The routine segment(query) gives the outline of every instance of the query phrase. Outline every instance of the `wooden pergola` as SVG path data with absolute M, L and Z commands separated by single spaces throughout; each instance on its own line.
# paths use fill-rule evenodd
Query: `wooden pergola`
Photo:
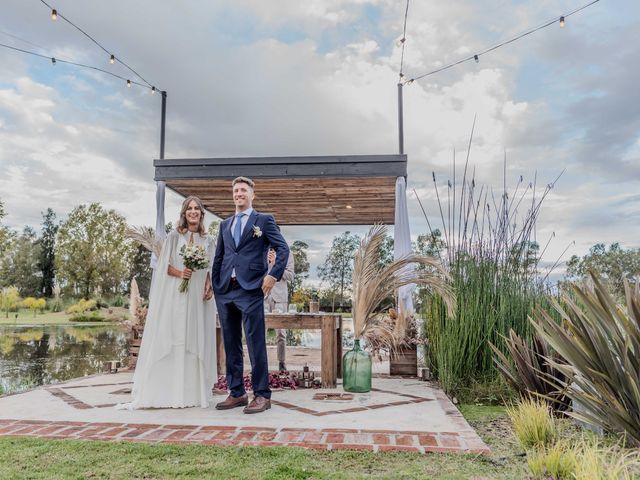
M 231 180 L 238 176 L 246 176 L 254 180 L 256 197 L 253 205 L 258 211 L 273 214 L 279 225 L 370 225 L 376 223 L 394 224 L 396 179 L 407 175 L 407 156 L 403 154 L 386 155 L 266 157 L 175 159 L 160 159 L 154 161 L 155 181 L 163 181 L 168 188 L 183 196 L 196 195 L 202 200 L 207 210 L 221 218 L 226 218 L 235 212 L 232 196 Z

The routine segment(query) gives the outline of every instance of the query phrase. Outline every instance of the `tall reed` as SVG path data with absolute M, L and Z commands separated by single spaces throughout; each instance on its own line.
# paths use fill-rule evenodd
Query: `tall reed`
M 506 156 L 504 162 L 504 174 L 503 189 L 498 194 L 488 187 L 476 187 L 475 171 L 469 174 L 469 154 L 472 132 L 463 172 L 461 186 L 457 186 L 455 153 L 454 157 L 453 182 L 447 181 L 446 196 L 437 185 L 435 173 L 432 174 L 446 247 L 441 253 L 441 257 L 452 278 L 452 285 L 457 301 L 455 313 L 448 316 L 440 298 L 431 295 L 424 304 L 425 330 L 428 342 L 427 360 L 446 392 L 450 394 L 471 380 L 489 380 L 497 378 L 497 371 L 493 363 L 489 341 L 506 352 L 503 339 L 512 330 L 525 339 L 531 338 L 532 329 L 527 318 L 535 305 L 548 306 L 544 284 L 547 276 L 540 273 L 539 262 L 549 242 L 541 252 L 536 237 L 536 224 L 542 204 L 560 176 L 540 192 L 536 191 L 536 179 L 527 185 L 521 176 L 514 190 L 508 192 L 506 185 Z

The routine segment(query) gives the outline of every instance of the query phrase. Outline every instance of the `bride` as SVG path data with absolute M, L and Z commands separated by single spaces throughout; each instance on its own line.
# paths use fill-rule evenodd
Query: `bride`
M 133 379 L 132 402 L 116 405 L 117 409 L 161 408 L 208 407 L 211 400 L 216 368 L 215 333 L 215 316 L 216 310 L 211 283 L 211 265 L 215 250 L 214 239 L 206 233 L 204 226 L 204 208 L 200 199 L 191 195 L 183 202 L 177 228 L 169 233 L 163 245 L 152 280 L 149 308 L 138 359 Z M 181 247 L 191 244 L 200 245 L 206 250 L 209 267 L 201 270 L 191 270 L 185 267 L 180 252 Z M 182 279 L 188 279 L 188 290 L 184 293 L 178 292 Z

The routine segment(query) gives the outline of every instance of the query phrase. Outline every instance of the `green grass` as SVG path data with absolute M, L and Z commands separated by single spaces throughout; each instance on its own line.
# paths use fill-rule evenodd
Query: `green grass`
M 4 312 L 0 312 L 0 325 L 57 325 L 77 323 L 70 320 L 72 316 L 63 312 L 54 312 L 46 311 L 43 313 L 36 313 L 35 318 L 31 310 L 21 309 L 17 312 L 10 312 L 7 319 Z M 82 322 L 81 325 L 103 325 L 111 323 L 116 323 L 122 320 L 123 315 L 128 314 L 128 310 L 121 307 L 111 307 L 112 313 L 108 314 L 108 309 L 99 309 L 100 315 L 105 316 L 105 321 L 101 322 Z M 14 317 L 17 313 L 18 317 Z
M 119 479 L 124 478 L 168 479 L 178 478 L 273 479 L 357 479 L 361 478 L 410 479 L 438 478 L 445 479 L 487 478 L 496 479 L 524 478 L 526 474 L 526 461 L 518 455 L 517 443 L 511 434 L 505 410 L 495 407 L 464 406 L 463 410 L 479 433 L 494 451 L 488 456 L 449 454 L 435 454 L 377 453 L 354 451 L 327 452 L 292 448 L 223 447 L 190 445 L 150 445 L 139 443 L 86 442 L 67 440 L 50 440 L 31 438 L 0 438 L 0 479 L 20 478 L 46 479 L 89 478 Z

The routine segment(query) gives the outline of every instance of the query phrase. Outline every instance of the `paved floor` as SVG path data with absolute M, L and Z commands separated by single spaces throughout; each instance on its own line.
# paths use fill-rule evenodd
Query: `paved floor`
M 485 453 L 490 451 L 440 389 L 417 379 L 389 378 L 388 374 L 374 377 L 372 391 L 366 394 L 346 394 L 339 384 L 337 389 L 306 389 L 274 391 L 271 410 L 257 415 L 244 415 L 241 409 L 218 411 L 213 408 L 155 409 L 130 411 L 116 410 L 113 405 L 130 400 L 132 373 L 123 372 L 79 379 L 62 384 L 42 387 L 24 393 L 0 397 L 0 436 L 23 435 L 52 438 L 65 438 L 253 446 L 296 446 L 325 449 L 361 449 L 374 451 L 395 450 L 421 452 L 462 452 Z M 214 402 L 224 400 L 225 394 L 214 395 Z

